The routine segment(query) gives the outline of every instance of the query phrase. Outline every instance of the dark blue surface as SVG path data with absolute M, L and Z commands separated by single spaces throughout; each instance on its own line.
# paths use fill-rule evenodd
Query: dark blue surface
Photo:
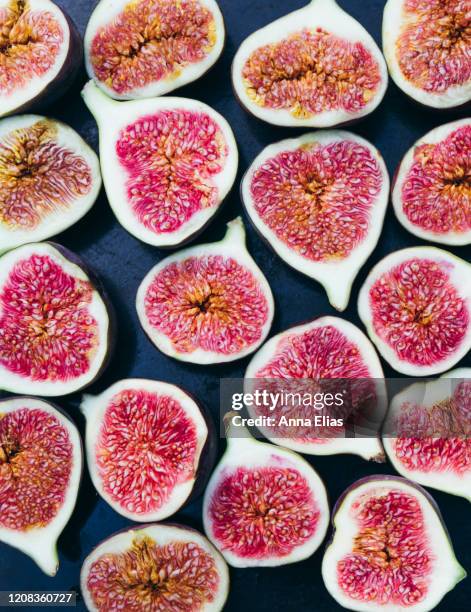
M 100 392 L 117 380 L 128 377 L 145 377 L 163 380 L 183 386 L 205 402 L 217 418 L 219 410 L 219 378 L 243 376 L 248 360 L 225 366 L 199 367 L 177 363 L 159 353 L 147 339 L 139 326 L 134 306 L 138 285 L 145 275 L 165 254 L 129 236 L 115 219 L 103 193 L 92 211 L 72 229 L 54 239 L 84 257 L 102 278 L 116 309 L 118 317 L 118 338 L 116 354 L 107 372 L 89 391 Z M 235 132 L 241 155 L 239 179 L 262 147 L 300 131 L 266 126 L 250 116 L 238 104 L 233 95 L 229 76 L 231 60 L 240 42 L 250 33 L 287 12 L 302 7 L 307 0 L 218 0 L 227 22 L 228 38 L 225 53 L 214 69 L 198 82 L 179 90 L 174 94 L 203 100 L 227 117 Z M 59 542 L 60 568 L 56 578 L 45 577 L 29 558 L 0 543 L 0 590 L 48 590 L 78 588 L 81 561 L 99 541 L 131 523 L 116 513 L 99 498 L 85 472 L 77 507 Z M 231 590 L 227 611 L 333 611 L 341 609 L 324 588 L 320 572 L 323 545 L 312 558 L 302 563 L 275 569 L 231 570 Z M 402 156 L 415 141 L 433 127 L 463 115 L 438 115 L 415 106 L 391 84 L 385 100 L 377 112 L 352 129 L 374 143 L 381 151 L 392 175 Z M 335 314 L 320 286 L 290 269 L 274 255 L 249 226 L 249 249 L 265 273 L 274 291 L 276 302 L 276 316 L 273 333 L 324 314 Z M 378 467 L 352 455 L 309 459 L 326 483 L 332 504 L 355 479 L 376 473 L 394 473 L 389 465 Z M 431 491 L 440 506 L 454 543 L 456 554 L 461 564 L 471 573 L 470 505 L 466 500 Z M 370 267 L 386 254 L 403 247 L 426 244 L 401 229 L 390 208 L 379 246 L 355 283 L 350 307 L 343 316 L 360 326 L 356 310 L 358 290 Z M 92 146 L 97 147 L 96 124 L 82 102 L 79 93 L 86 78 L 84 72 L 72 90 L 46 113 L 72 125 Z M 340 5 L 357 18 L 380 43 L 383 0 L 339 0 Z M 202 243 L 221 238 L 227 221 L 242 213 L 237 185 L 219 217 L 197 241 Z M 437 610 L 468 611 L 471 597 L 469 578 L 447 596 Z M 60 0 L 83 33 L 95 2 L 91 0 Z M 201 502 L 197 501 L 175 516 L 178 521 L 201 529 Z M 70 413 L 83 432 L 83 421 L 77 410 L 79 395 L 56 401 Z M 450 249 L 469 261 L 471 248 Z M 386 376 L 395 374 L 384 363 Z M 463 365 L 471 366 L 469 355 Z

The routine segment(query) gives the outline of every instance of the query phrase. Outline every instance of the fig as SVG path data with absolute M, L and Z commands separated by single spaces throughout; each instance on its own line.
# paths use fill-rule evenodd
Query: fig
M 202 492 L 214 464 L 216 448 L 212 423 L 190 396 L 178 387 L 159 381 L 131 379 L 117 382 L 99 396 L 84 396 L 81 409 L 87 419 L 86 436 L 87 461 L 93 483 L 101 496 L 118 512 L 129 519 L 142 522 L 159 521 L 175 513 L 186 503 Z
M 304 126 L 323 128 L 347 124 L 366 116 L 378 107 L 386 93 L 388 77 L 386 64 L 380 50 L 368 32 L 354 19 L 339 7 L 335 0 L 312 0 L 307 6 L 283 17 L 250 35 L 241 45 L 234 59 L 232 71 L 233 85 L 237 96 L 247 110 L 260 119 L 275 125 L 299 127 Z
M 401 475 L 419 483 L 454 495 L 463 496 L 471 502 L 471 369 L 462 368 L 448 373 L 441 378 L 433 381 L 416 383 L 403 390 L 393 398 L 383 430 L 383 445 L 392 464 Z
M 118 220 L 128 232 L 144 242 L 161 248 L 180 245 L 192 239 L 210 222 L 234 183 L 238 165 L 238 152 L 233 132 L 225 119 L 210 107 L 195 100 L 168 97 L 126 102 L 117 102 L 107 97 L 92 81 L 83 89 L 83 99 L 98 123 L 100 135 L 100 156 L 103 179 L 109 202 Z
M 456 0 L 389 0 L 384 8 L 383 29 L 383 48 L 391 77 L 403 92 L 418 103 L 436 109 L 450 109 L 462 106 L 471 101 L 471 66 L 469 60 L 469 49 L 471 42 L 471 36 L 469 28 L 469 7 L 466 1 Z
M 82 450 L 80 437 L 76 427 L 67 415 L 51 404 L 42 400 L 30 397 L 13 397 L 0 401 L 0 540 L 30 556 L 43 572 L 51 576 L 56 574 L 59 563 L 56 545 L 58 538 L 74 510 L 82 471 Z
M 72 225 L 86 214 L 95 202 L 101 187 L 101 178 L 98 159 L 94 152 L 72 128 L 58 121 L 35 115 L 9 117 L 0 122 L 0 252 L 31 242 L 43 240 L 61 232 Z
M 61 8 L 49 0 L 0 0 L 0 117 L 15 113 L 23 112 L 34 106 L 43 106 L 51 103 L 66 91 L 75 79 L 82 61 L 82 44 L 80 34 L 71 20 Z
M 266 339 L 272 323 L 274 312 L 273 295 L 266 279 L 246 249 L 244 227 L 240 217 L 228 224 L 226 235 L 221 242 L 196 246 L 176 253 L 160 261 L 143 280 L 137 293 L 136 306 L 141 324 L 151 340 L 161 352 L 176 359 L 197 364 L 212 364 L 233 361 L 254 352 Z
M 384 161 L 375 147 L 361 137 L 345 131 L 324 131 L 307 134 L 295 139 L 285 140 L 267 147 L 253 162 L 242 183 L 242 198 L 252 223 L 280 257 L 290 266 L 321 283 L 327 291 L 331 303 L 337 310 L 345 310 L 348 304 L 352 284 L 358 272 L 376 246 L 381 232 L 389 197 L 389 177 Z
M 451 368 L 463 358 L 471 348 L 471 267 L 467 262 L 444 250 L 432 247 L 415 247 L 398 251 L 387 256 L 374 267 L 360 291 L 358 305 L 359 314 L 371 338 L 386 361 L 398 372 L 411 376 L 429 376 L 442 373 Z
M 204 536 L 192 529 L 178 525 L 155 524 L 137 527 L 115 534 L 97 546 L 85 559 L 81 572 L 81 592 L 89 612 L 110 612 L 118 610 L 135 611 L 222 612 L 228 594 L 229 586 L 229 573 L 225 561 Z
M 471 119 L 465 119 L 441 126 L 431 131 L 417 142 L 405 156 L 399 168 L 393 192 L 393 203 L 397 218 L 408 231 L 422 239 L 450 245 L 465 245 L 471 243 Z
M 329 508 L 325 487 L 317 472 L 300 456 L 290 450 L 280 448 L 254 439 L 245 427 L 236 421 L 241 418 L 237 412 L 229 412 L 224 417 L 227 441 L 227 449 L 216 468 L 206 489 L 203 505 L 203 521 L 206 534 L 231 566 L 240 568 L 279 566 L 301 561 L 311 556 L 323 541 L 328 526 Z
M 85 36 L 85 61 L 88 74 L 104 92 L 113 98 L 124 100 L 160 96 L 198 79 L 212 67 L 221 55 L 225 40 L 224 22 L 218 4 L 213 0 L 101 0 L 90 17 Z
M 353 324 L 340 318 L 327 316 L 292 328 L 272 338 L 258 351 L 249 364 L 245 375 L 247 392 L 257 389 L 275 393 L 282 391 L 285 397 L 287 393 L 315 397 L 316 393 L 342 394 L 342 404 L 323 407 L 317 414 L 322 417 L 320 425 L 283 423 L 277 418 L 275 424 L 268 424 L 260 428 L 263 434 L 274 443 L 305 454 L 326 455 L 345 453 L 357 454 L 367 460 L 384 461 L 384 454 L 380 441 L 380 428 L 386 412 L 386 394 L 383 370 L 374 348 L 366 336 Z M 288 419 L 313 419 L 317 411 L 310 405 L 277 402 L 276 417 L 284 416 Z M 269 416 L 269 407 L 247 407 L 253 416 Z M 357 438 L 347 436 L 347 420 L 361 435 Z M 333 422 L 340 418 L 344 420 L 344 425 Z
M 70 394 L 91 384 L 101 373 L 106 365 L 111 352 L 113 335 L 110 323 L 109 305 L 98 281 L 93 280 L 78 257 L 60 246 L 52 243 L 34 243 L 19 247 L 0 257 L 0 389 L 19 394 L 27 388 L 29 393 L 45 396 L 56 396 Z
M 326 550 L 322 565 L 322 573 L 326 589 L 340 605 L 350 610 L 365 612 L 380 610 L 387 612 L 395 612 L 399 610 L 412 610 L 416 612 L 427 612 L 435 609 L 446 593 L 454 588 L 456 584 L 466 577 L 466 572 L 457 561 L 449 535 L 439 510 L 431 496 L 422 488 L 405 479 L 391 476 L 378 475 L 359 480 L 346 490 L 335 506 L 332 520 L 334 531 L 332 539 Z

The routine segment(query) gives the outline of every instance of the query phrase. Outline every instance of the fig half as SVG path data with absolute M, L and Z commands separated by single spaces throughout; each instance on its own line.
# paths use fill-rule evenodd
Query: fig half
M 77 256 L 58 245 L 50 243 L 32 243 L 13 250 L 0 257 L 0 389 L 16 393 L 27 392 L 47 396 L 58 396 L 72 393 L 90 384 L 100 375 L 107 363 L 112 347 L 112 332 L 110 322 L 109 305 L 98 281 L 92 280 L 83 263 Z
M 291 13 L 252 34 L 241 45 L 235 57 L 232 70 L 233 85 L 237 96 L 245 108 L 258 118 L 275 125 L 299 127 L 305 126 L 322 128 L 348 124 L 370 113 L 378 107 L 386 93 L 388 77 L 386 64 L 380 50 L 368 32 L 354 19 L 339 7 L 335 0 L 312 0 L 305 8 Z
M 245 427 L 235 422 L 241 415 L 229 412 L 225 417 L 227 449 L 211 478 L 204 497 L 203 516 L 205 532 L 230 565 L 236 567 L 279 566 L 300 561 L 310 557 L 322 543 L 328 526 L 329 508 L 324 484 L 316 472 L 302 457 L 291 451 L 255 440 Z
M 441 126 L 431 131 L 422 138 L 408 151 L 399 168 L 393 191 L 393 203 L 397 218 L 408 231 L 422 239 L 450 245 L 465 245 L 471 243 L 471 119 L 465 119 Z
M 0 117 L 24 111 L 34 106 L 49 104 L 66 91 L 77 75 L 82 59 L 82 46 L 80 34 L 71 20 L 59 6 L 49 0 L 0 0 Z
M 335 505 L 332 521 L 334 530 L 333 537 L 325 552 L 322 567 L 322 574 L 326 588 L 337 602 L 346 609 L 363 612 L 410 610 L 414 612 L 429 612 L 437 606 L 444 596 L 466 577 L 466 572 L 457 561 L 449 535 L 438 508 L 429 494 L 419 486 L 399 477 L 377 475 L 359 480 L 346 490 Z
M 341 399 L 317 411 L 310 403 L 289 401 L 285 403 L 279 401 L 274 411 L 267 406 L 247 408 L 253 416 L 275 417 L 275 424 L 260 426 L 260 431 L 273 442 L 287 448 L 303 453 L 315 455 L 326 455 L 346 453 L 356 454 L 368 460 L 384 461 L 384 454 L 380 440 L 380 429 L 387 409 L 384 375 L 379 359 L 373 346 L 366 336 L 352 323 L 336 317 L 322 317 L 309 323 L 294 327 L 272 338 L 258 351 L 249 364 L 245 376 L 247 393 L 257 389 L 279 394 L 281 398 L 290 393 L 302 397 L 314 397 L 318 394 L 341 395 Z M 353 437 L 348 433 L 347 420 L 350 427 L 354 425 L 358 437 Z M 320 417 L 318 426 L 315 418 L 316 414 Z M 338 425 L 338 419 L 343 419 L 343 425 Z M 281 423 L 281 417 L 289 420 Z
M 56 574 L 59 563 L 56 546 L 57 540 L 68 521 L 75 507 L 82 470 L 82 449 L 79 433 L 72 421 L 61 411 L 53 405 L 42 400 L 29 397 L 15 397 L 0 401 L 0 540 L 20 550 L 30 556 L 45 573 L 51 576 Z
M 0 120 L 0 253 L 26 243 L 43 240 L 61 232 L 75 223 L 89 211 L 98 196 L 101 186 L 101 178 L 98 158 L 94 152 L 72 128 L 58 121 L 35 115 L 23 115 Z
M 204 536 L 192 529 L 178 525 L 155 524 L 120 532 L 110 537 L 95 548 L 84 561 L 81 572 L 81 590 L 87 609 L 91 612 L 110 612 L 114 610 L 137 611 L 219 612 L 223 610 L 229 588 L 229 573 L 225 561 Z
M 393 398 L 383 430 L 383 445 L 392 464 L 401 475 L 426 486 L 464 497 L 471 502 L 471 369 L 461 368 L 448 373 L 441 378 L 433 381 L 416 383 L 403 390 Z
M 100 137 L 100 159 L 104 183 L 109 202 L 116 216 L 125 229 L 137 238 L 154 246 L 167 247 L 180 245 L 192 239 L 210 222 L 234 183 L 238 165 L 238 150 L 233 133 L 226 120 L 209 106 L 195 100 L 168 97 L 127 102 L 117 102 L 105 96 L 93 82 L 88 82 L 83 91 L 84 101 L 98 122 Z
M 307 134 L 295 139 L 285 140 L 265 148 L 248 169 L 242 184 L 242 198 L 250 218 L 256 228 L 280 257 L 292 267 L 321 283 L 326 290 L 331 304 L 340 311 L 347 307 L 354 279 L 377 244 L 381 233 L 389 197 L 389 177 L 384 161 L 376 148 L 361 137 L 345 131 L 321 131 Z
M 469 24 L 469 4 L 465 1 L 457 0 L 388 0 L 384 9 L 383 26 L 383 47 L 390 74 L 398 87 L 412 99 L 423 105 L 437 109 L 449 109 L 462 106 L 471 101 L 471 65 L 469 58 L 471 39 Z
M 411 376 L 424 376 L 442 373 L 457 364 L 471 349 L 471 265 L 446 251 L 432 247 L 415 247 L 398 251 L 387 256 L 373 268 L 360 292 L 358 306 L 359 314 L 371 338 L 384 358 L 396 371 Z
M 164 259 L 151 270 L 140 285 L 135 303 L 141 324 L 151 340 L 160 351 L 178 360 L 199 364 L 211 364 L 233 361 L 254 352 L 265 340 L 269 332 L 274 314 L 273 295 L 266 279 L 248 252 L 245 243 L 245 232 L 241 217 L 229 223 L 225 238 L 217 243 L 200 245 L 181 251 Z
M 106 94 L 116 99 L 127 100 L 160 96 L 198 79 L 212 67 L 222 53 L 225 40 L 224 22 L 218 4 L 213 0 L 101 0 L 90 17 L 85 36 L 85 61 L 88 74 Z
M 131 379 L 117 382 L 98 397 L 84 396 L 81 409 L 87 419 L 86 436 L 87 461 L 92 480 L 98 492 L 117 512 L 134 521 L 146 522 L 162 520 L 175 513 L 186 503 L 202 492 L 215 461 L 216 444 L 212 423 L 191 397 L 178 387 L 162 382 L 138 379 Z

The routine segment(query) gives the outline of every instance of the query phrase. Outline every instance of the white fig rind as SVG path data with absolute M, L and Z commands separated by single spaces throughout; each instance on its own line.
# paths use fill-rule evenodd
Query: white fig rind
M 451 283 L 459 293 L 471 314 L 471 265 L 459 258 L 444 250 L 434 247 L 413 247 L 397 251 L 387 256 L 374 266 L 361 289 L 359 294 L 358 305 L 359 316 L 366 328 L 369 336 L 382 356 L 392 368 L 401 373 L 412 377 L 429 376 L 442 373 L 456 365 L 468 352 L 471 348 L 471 324 L 467 328 L 465 337 L 460 346 L 453 355 L 434 364 L 428 365 L 416 365 L 404 360 L 400 360 L 394 349 L 392 348 L 376 334 L 372 320 L 369 295 L 372 287 L 380 277 L 405 261 L 415 258 L 432 260 L 441 263 L 446 266 Z
M 4 542 L 26 554 L 34 561 L 45 574 L 52 576 L 56 575 L 59 565 L 59 560 L 57 550 L 57 540 L 68 522 L 75 507 L 82 473 L 83 462 L 81 438 L 75 424 L 64 414 L 43 400 L 27 397 L 17 397 L 7 400 L 0 401 L 0 418 L 11 412 L 24 408 L 33 409 L 38 409 L 54 416 L 68 432 L 69 439 L 73 449 L 72 466 L 69 483 L 65 491 L 64 502 L 51 522 L 45 527 L 31 528 L 24 532 L 9 529 L 0 526 L 0 541 Z
M 208 428 L 197 404 L 190 396 L 177 386 L 158 381 L 139 379 L 125 379 L 114 384 L 98 396 L 84 395 L 80 408 L 86 419 L 86 428 L 85 443 L 88 469 L 93 483 L 100 496 L 117 512 L 128 519 L 138 522 L 148 522 L 161 521 L 174 514 L 183 506 L 190 496 L 195 485 L 201 454 L 209 435 Z M 176 485 L 171 492 L 169 497 L 159 509 L 151 513 L 142 514 L 130 511 L 112 497 L 103 487 L 102 479 L 96 461 L 97 445 L 104 417 L 109 404 L 113 397 L 125 390 L 143 390 L 148 392 L 171 397 L 177 402 L 195 425 L 197 438 L 193 477 L 187 481 Z M 120 457 L 116 455 L 115 460 L 119 463 Z
M 84 44 L 85 56 L 85 66 L 88 75 L 106 95 L 117 100 L 128 100 L 161 96 L 190 83 L 203 76 L 218 60 L 224 48 L 225 42 L 225 27 L 223 17 L 216 0 L 197 0 L 200 4 L 212 13 L 215 24 L 216 41 L 211 50 L 202 61 L 186 65 L 180 71 L 178 75 L 172 74 L 167 77 L 151 83 L 140 88 L 136 88 L 125 94 L 120 94 L 96 77 L 90 58 L 91 45 L 94 37 L 99 29 L 112 23 L 125 7 L 133 3 L 132 0 L 101 0 L 96 7 L 89 20 L 85 34 Z
M 252 223 L 273 249 L 288 265 L 320 283 L 326 290 L 330 302 L 338 311 L 343 311 L 347 308 L 353 283 L 357 275 L 377 245 L 382 229 L 389 199 L 390 181 L 385 162 L 377 149 L 365 139 L 350 132 L 339 130 L 310 132 L 298 138 L 285 140 L 266 147 L 252 163 L 243 180 L 241 189 L 243 202 Z M 318 143 L 322 146 L 343 141 L 356 143 L 366 148 L 377 162 L 382 174 L 382 183 L 381 190 L 370 209 L 368 234 L 356 248 L 345 258 L 330 262 L 317 262 L 303 256 L 287 246 L 263 220 L 256 211 L 251 192 L 251 185 L 254 175 L 266 161 L 285 151 L 293 151 L 310 144 Z
M 324 128 L 347 124 L 371 113 L 379 106 L 386 92 L 388 81 L 388 72 L 382 53 L 371 36 L 360 23 L 339 7 L 335 0 L 312 0 L 306 7 L 284 16 L 250 35 L 241 45 L 234 59 L 232 70 L 233 85 L 237 96 L 245 108 L 252 114 L 262 120 L 277 126 Z M 381 82 L 375 96 L 360 110 L 352 114 L 342 109 L 325 111 L 305 119 L 294 117 L 289 109 L 271 109 L 260 106 L 253 101 L 247 93 L 242 74 L 245 63 L 256 50 L 265 45 L 276 43 L 306 28 L 313 30 L 319 27 L 341 38 L 362 43 L 378 62 L 381 75 Z
M 159 247 L 167 247 L 176 246 L 189 240 L 203 228 L 212 218 L 231 189 L 236 177 L 238 166 L 238 149 L 232 129 L 224 117 L 207 105 L 194 99 L 167 97 L 120 102 L 108 98 L 91 80 L 85 87 L 82 93 L 85 103 L 97 121 L 100 138 L 100 161 L 104 184 L 110 205 L 119 222 L 131 234 L 143 242 Z M 219 126 L 228 148 L 228 153 L 223 170 L 213 177 L 213 182 L 218 191 L 218 204 L 202 209 L 193 215 L 189 221 L 180 227 L 177 231 L 165 233 L 157 233 L 145 227 L 139 220 L 130 206 L 127 193 L 127 185 L 128 179 L 126 171 L 121 165 L 116 152 L 116 142 L 122 130 L 143 117 L 162 111 L 180 109 L 206 114 Z

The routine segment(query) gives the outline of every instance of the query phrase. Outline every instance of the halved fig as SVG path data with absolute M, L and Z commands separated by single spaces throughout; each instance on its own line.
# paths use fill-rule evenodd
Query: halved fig
M 414 612 L 429 612 L 436 607 L 448 591 L 452 590 L 466 576 L 466 572 L 457 561 L 449 535 L 439 510 L 431 496 L 422 488 L 403 478 L 377 475 L 359 480 L 346 490 L 335 505 L 332 521 L 334 530 L 332 539 L 325 552 L 322 567 L 323 580 L 328 591 L 339 604 L 349 610 L 364 612 L 410 610 Z
M 464 497 L 471 502 L 471 369 L 462 368 L 445 374 L 442 378 L 428 382 L 418 382 L 404 389 L 393 398 L 383 430 L 383 445 L 392 464 L 401 475 L 426 486 Z
M 116 99 L 126 100 L 159 96 L 170 92 L 199 78 L 210 69 L 222 53 L 225 40 L 225 29 L 222 15 L 215 0 L 101 0 L 90 17 L 85 36 L 85 61 L 88 74 L 106 94 Z
M 238 151 L 232 130 L 226 120 L 209 106 L 195 100 L 167 97 L 157 99 L 117 102 L 105 96 L 92 81 L 83 89 L 83 99 L 97 121 L 100 134 L 100 159 L 104 183 L 110 204 L 118 220 L 128 232 L 146 243 L 161 247 L 177 246 L 189 241 L 210 222 L 234 183 L 238 165 Z
M 22 115 L 0 121 L 0 252 L 28 243 L 46 239 L 68 228 L 85 215 L 95 202 L 101 187 L 101 179 L 98 157 L 74 129 L 58 121 L 37 115 Z
M 450 245 L 465 245 L 471 243 L 471 119 L 465 119 L 441 126 L 428 133 L 411 148 L 404 158 L 399 168 L 393 192 L 393 203 L 397 218 L 408 231 L 422 239 Z
M 196 246 L 179 252 L 164 259 L 151 270 L 140 285 L 137 296 L 136 307 L 141 324 L 151 340 L 160 351 L 176 359 L 197 364 L 211 364 L 233 361 L 254 352 L 263 342 L 269 333 L 274 313 L 273 295 L 266 279 L 246 249 L 244 227 L 240 217 L 228 224 L 227 233 L 221 242 Z
M 304 560 L 315 552 L 325 537 L 329 519 L 329 508 L 325 487 L 317 473 L 302 457 L 291 451 L 255 440 L 240 422 L 240 414 L 232 412 L 225 415 L 227 449 L 211 478 L 206 490 L 203 507 L 203 520 L 206 534 L 223 555 L 228 563 L 234 567 L 279 566 Z
M 291 13 L 252 34 L 241 45 L 235 57 L 232 70 L 232 77 L 236 95 L 247 110 L 258 118 L 276 125 L 299 127 L 328 127 L 342 125 L 355 121 L 375 110 L 381 102 L 387 89 L 388 76 L 386 64 L 380 50 L 368 32 L 354 19 L 339 7 L 335 0 L 313 0 L 303 9 Z
M 345 131 L 312 132 L 296 139 L 285 140 L 267 147 L 253 162 L 242 183 L 242 197 L 249 216 L 256 228 L 280 257 L 292 267 L 321 283 L 325 287 L 332 305 L 339 310 L 345 310 L 348 304 L 352 284 L 358 272 L 376 246 L 381 232 L 389 197 L 389 177 L 384 161 L 376 148 L 361 137 Z
M 360 292 L 358 306 L 359 314 L 371 338 L 384 358 L 396 371 L 411 376 L 424 376 L 442 373 L 457 364 L 471 349 L 471 265 L 446 251 L 432 247 L 415 247 L 398 251 L 387 256 L 373 268 Z
M 54 243 L 32 243 L 13 250 L 0 257 L 0 388 L 15 393 L 20 393 L 27 389 L 29 393 L 45 396 L 58 396 L 72 393 L 90 384 L 100 375 L 107 363 L 112 343 L 112 332 L 110 325 L 109 305 L 98 282 L 93 280 L 79 257 Z
M 471 65 L 469 59 L 469 51 L 471 40 L 469 25 L 469 6 L 466 0 L 389 0 L 384 8 L 383 27 L 383 47 L 390 74 L 398 87 L 410 97 L 419 103 L 437 109 L 449 109 L 465 105 L 471 101 Z
M 225 561 L 204 536 L 192 529 L 178 525 L 155 524 L 139 527 L 116 533 L 100 544 L 86 557 L 81 570 L 81 590 L 87 609 L 91 612 L 110 612 L 116 610 L 141 611 L 216 612 L 223 610 L 229 589 L 229 573 Z
M 278 398 L 276 408 L 265 404 L 247 408 L 252 416 L 275 417 L 275 424 L 265 420 L 259 430 L 272 442 L 302 453 L 316 455 L 327 455 L 345 453 L 356 454 L 368 460 L 384 461 L 384 454 L 380 441 L 380 429 L 387 409 L 386 393 L 383 370 L 374 348 L 366 336 L 353 324 L 340 318 L 327 316 L 290 329 L 270 339 L 257 353 L 250 362 L 245 375 L 245 386 L 248 393 L 256 389 L 276 394 Z M 316 403 L 324 400 L 327 393 L 334 397 L 320 409 L 302 399 L 311 397 Z M 301 398 L 299 402 L 284 400 L 288 393 Z M 351 437 L 350 427 L 355 430 L 358 437 Z
M 75 79 L 82 60 L 82 44 L 80 34 L 71 20 L 61 8 L 49 0 L 0 0 L 0 117 L 24 111 L 34 106 L 49 104 L 62 94 Z
M 0 540 L 22 551 L 32 558 L 42 571 L 51 576 L 56 574 L 59 564 L 56 545 L 58 538 L 68 521 L 75 507 L 82 470 L 82 450 L 80 437 L 76 427 L 67 415 L 51 404 L 42 400 L 30 397 L 17 397 L 0 400 Z
M 99 493 L 117 512 L 134 521 L 146 522 L 162 520 L 175 513 L 186 503 L 200 494 L 206 483 L 215 461 L 216 443 L 212 423 L 192 398 L 178 387 L 162 382 L 138 379 L 131 379 L 117 382 L 99 396 L 84 396 L 81 409 L 87 420 L 86 435 L 87 463 L 93 483 Z

